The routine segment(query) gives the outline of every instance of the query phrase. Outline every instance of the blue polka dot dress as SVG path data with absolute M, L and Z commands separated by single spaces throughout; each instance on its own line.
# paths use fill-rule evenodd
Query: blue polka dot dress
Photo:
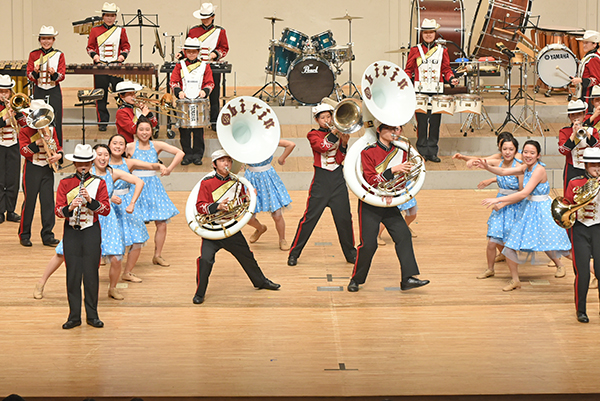
M 144 182 L 144 187 L 136 204 L 136 208 L 139 208 L 140 214 L 145 221 L 165 221 L 167 220 L 180 213 L 168 196 L 158 176 L 154 175 L 150 176 L 142 176 L 138 175 Z M 139 141 L 135 141 L 135 152 L 132 157 L 135 159 L 151 163 L 158 163 L 158 155 L 151 140 L 149 143 L 151 149 L 145 150 L 139 149 Z M 138 172 L 146 170 L 134 170 L 134 174 L 137 174 Z
M 115 212 L 123 233 L 124 241 L 126 247 L 135 244 L 142 244 L 149 240 L 149 235 L 138 207 L 137 202 L 133 214 L 126 213 L 126 208 L 130 203 L 136 186 L 122 180 L 117 180 L 114 184 L 115 195 L 119 196 L 122 200 L 121 204 L 111 203 L 111 207 Z M 127 164 L 124 162 L 120 164 L 112 164 L 113 169 L 118 169 L 130 174 Z M 128 192 L 120 195 L 119 192 Z
M 255 213 L 264 212 L 274 212 L 289 205 L 292 201 L 287 190 L 274 168 L 270 165 L 273 158 L 272 155 L 270 158 L 260 163 L 253 164 L 249 164 L 244 175 L 257 190 L 257 203 Z M 261 170 L 259 171 L 251 171 L 253 170 Z
M 102 256 L 122 256 L 125 252 L 125 248 L 123 234 L 115 212 L 111 205 L 110 213 L 106 216 L 98 215 L 101 231 L 101 242 Z M 104 176 L 98 176 L 105 181 L 109 198 L 111 198 L 114 188 L 113 178 L 109 168 Z M 96 174 L 96 169 L 92 166 L 92 174 Z
M 397 206 L 401 212 L 412 208 L 417 206 L 417 202 L 415 197 L 414 197 L 409 200 L 409 201 L 404 203 Z
M 61 240 L 58 245 L 55 249 L 55 252 L 57 255 L 64 256 L 63 245 L 63 241 Z
M 521 211 L 524 201 L 514 204 L 508 205 L 499 210 L 493 210 L 488 220 L 488 227 L 487 236 L 489 240 L 499 244 L 504 244 L 507 239 L 514 224 Z M 497 176 L 497 184 L 500 189 L 497 198 L 519 191 L 519 181 L 517 176 Z M 518 161 L 514 159 L 511 168 L 517 166 Z
M 549 182 L 538 184 L 531 194 L 533 199 L 526 198 L 520 213 L 515 222 L 505 243 L 505 250 L 503 251 L 508 257 L 507 249 L 525 252 L 527 253 L 538 252 L 558 251 L 557 254 L 565 254 L 571 249 L 571 245 L 567 235 L 566 230 L 558 226 L 553 220 L 551 214 L 551 198 L 548 196 L 550 188 Z M 531 172 L 526 170 L 524 174 L 524 181 L 523 185 L 526 186 L 539 162 L 535 164 Z

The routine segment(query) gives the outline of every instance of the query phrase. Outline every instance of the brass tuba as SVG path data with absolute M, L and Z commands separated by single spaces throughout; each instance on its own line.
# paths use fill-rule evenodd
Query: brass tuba
M 353 99 L 348 98 L 338 102 L 335 101 L 327 97 L 322 99 L 322 103 L 326 103 L 335 108 L 332 113 L 333 127 L 343 134 L 351 134 L 357 132 L 363 126 L 362 114 L 360 105 Z
M 557 225 L 563 228 L 568 229 L 574 225 L 576 218 L 576 212 L 588 204 L 597 196 L 600 191 L 600 179 L 589 179 L 582 187 L 575 189 L 574 200 L 575 204 L 570 204 L 566 203 L 564 197 L 558 197 L 553 200 L 551 206 L 551 210 L 552 216 Z

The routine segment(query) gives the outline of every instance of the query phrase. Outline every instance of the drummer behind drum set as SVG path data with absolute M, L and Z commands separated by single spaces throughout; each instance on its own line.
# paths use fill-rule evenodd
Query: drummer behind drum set
M 170 81 L 170 86 L 174 94 L 177 99 L 207 99 L 214 87 L 214 83 L 211 69 L 209 64 L 198 59 L 200 48 L 200 42 L 198 38 L 186 38 L 183 49 L 186 58 L 179 61 L 175 66 Z M 180 127 L 180 143 L 185 155 L 181 163 L 183 165 L 188 165 L 193 162 L 196 165 L 201 165 L 205 147 L 203 138 L 204 130 L 202 127 L 192 128 L 186 128 Z M 193 146 L 192 148 L 191 136 L 193 132 Z M 198 107 L 203 105 L 199 102 Z
M 451 69 L 449 57 L 447 49 L 441 45 L 435 43 L 436 32 L 441 26 L 433 19 L 424 18 L 420 28 L 415 28 L 421 31 L 423 42 L 411 48 L 408 57 L 405 69 L 406 74 L 413 79 L 416 92 L 431 95 L 443 93 L 444 81 L 456 86 L 458 82 Z M 430 99 L 427 113 L 416 113 L 418 131 L 417 150 L 427 160 L 438 163 L 442 160 L 437 156 L 438 152 L 439 131 L 441 120 L 441 114 L 432 114 Z

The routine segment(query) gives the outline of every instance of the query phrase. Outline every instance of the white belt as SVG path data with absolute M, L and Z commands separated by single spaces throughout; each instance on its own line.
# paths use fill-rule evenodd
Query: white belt
M 498 193 L 504 195 L 509 195 L 518 192 L 517 190 L 508 189 L 500 188 L 499 189 Z
M 270 166 L 272 165 L 268 164 L 264 166 L 255 166 L 257 167 L 251 166 L 247 166 L 247 170 L 251 172 L 262 172 L 267 171 L 272 167 Z
M 535 202 L 540 202 L 548 200 L 550 200 L 550 199 L 549 195 L 530 195 L 526 198 L 529 200 Z
M 122 189 L 116 189 L 113 191 L 113 195 L 115 195 L 120 196 L 125 195 L 129 193 L 129 188 L 124 188 Z
M 132 174 L 138 177 L 149 177 L 156 176 L 156 171 L 152 170 L 134 170 Z

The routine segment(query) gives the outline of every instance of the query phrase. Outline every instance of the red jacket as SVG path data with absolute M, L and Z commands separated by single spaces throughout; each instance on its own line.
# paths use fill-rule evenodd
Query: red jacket
M 313 150 L 314 162 L 314 167 L 325 168 L 331 170 L 331 168 L 327 168 L 326 165 L 331 165 L 335 164 L 334 170 L 337 166 L 342 164 L 345 158 L 348 146 L 342 147 L 340 142 L 340 144 L 333 156 L 335 158 L 329 162 L 326 161 L 332 157 L 326 157 L 325 154 L 330 151 L 339 142 L 339 138 L 328 130 L 320 128 L 311 130 L 307 135 L 307 137 Z
M 560 153 L 566 156 L 566 164 L 573 164 L 571 153 L 576 145 L 570 138 L 573 131 L 572 126 L 562 128 L 559 133 L 559 145 L 558 149 Z M 591 147 L 600 147 L 600 141 L 598 131 L 594 129 L 591 137 L 588 141 L 588 145 Z
M 220 31 L 216 47 L 212 52 L 217 55 L 216 61 L 220 60 L 226 56 L 229 50 L 228 39 L 224 28 L 211 24 L 208 28 L 202 25 L 198 25 L 191 28 L 188 33 L 188 38 L 197 38 L 201 36 L 207 32 L 214 27 L 216 28 L 220 28 Z
M 19 126 L 22 127 L 26 126 L 26 118 L 24 114 L 19 112 L 15 114 L 15 119 L 16 119 Z M 7 127 L 11 126 L 10 119 L 5 120 L 3 117 L 0 117 L 0 128 Z M 0 115 L 6 107 L 5 103 L 1 101 L 0 102 Z
M 214 214 L 217 210 L 219 204 L 221 200 L 218 193 L 214 194 L 215 191 L 222 186 L 232 181 L 232 178 L 229 174 L 227 177 L 223 177 L 218 174 L 214 174 L 216 175 L 203 179 L 199 190 L 196 205 L 196 210 L 201 214 Z M 245 194 L 245 188 L 243 185 L 240 194 Z
M 55 215 L 60 218 L 67 218 L 72 217 L 73 211 L 68 210 L 69 203 L 67 200 L 67 194 L 73 189 L 79 187 L 81 180 L 77 174 L 73 174 L 60 181 L 57 191 L 56 196 Z M 95 177 L 100 180 L 100 183 L 96 195 L 87 206 L 94 214 L 93 221 L 94 223 L 98 221 L 98 215 L 107 216 L 110 212 L 110 202 L 105 181 L 98 177 Z M 86 176 L 90 177 L 90 174 L 86 172 Z
M 49 53 L 56 50 L 52 48 L 47 51 L 41 48 L 40 48 L 31 52 L 30 51 L 27 67 L 27 78 L 36 85 L 38 84 L 39 73 L 34 71 L 34 64 L 41 56 Z M 57 69 L 55 73 L 49 78 L 57 84 L 64 80 L 65 76 L 66 68 L 64 53 L 61 52 L 60 55 Z
M 100 25 L 92 28 L 88 38 L 88 44 L 86 49 L 88 54 L 92 58 L 99 53 L 99 49 L 98 45 L 97 38 L 113 26 L 109 27 L 105 24 Z M 126 33 L 125 28 L 121 28 L 121 33 L 118 51 L 118 55 L 122 55 L 126 59 L 130 51 L 130 44 Z
M 176 98 L 178 98 L 179 93 L 183 90 L 183 85 L 181 69 L 181 63 L 176 63 L 173 71 L 171 75 L 170 86 Z M 205 93 L 205 97 L 208 98 L 209 94 L 214 88 L 214 82 L 211 69 L 209 64 L 207 63 L 204 73 L 203 80 L 201 88 Z M 189 59 L 185 59 L 184 62 L 186 66 L 195 63 L 200 61 L 195 59 L 192 63 Z
M 135 114 L 135 106 L 128 104 L 123 104 L 118 110 L 116 114 L 116 125 L 118 134 L 120 134 L 124 136 L 127 143 L 133 142 L 137 126 L 137 118 Z M 158 121 L 156 117 L 150 112 L 147 116 L 150 120 L 151 123 L 154 128 L 158 125 Z
M 426 54 L 429 49 L 422 43 L 411 48 L 408 57 L 405 68 L 405 72 L 414 82 L 419 80 L 419 73 L 417 63 L 417 59 L 421 56 L 417 46 L 421 46 L 424 54 Z M 440 82 L 449 82 L 454 76 L 454 75 L 450 66 L 450 62 L 448 52 L 446 48 L 444 48 L 443 53 L 441 71 L 440 78 Z
M 31 138 L 38 133 L 38 130 L 32 128 L 28 126 L 25 126 L 20 129 L 19 136 L 19 142 L 20 152 L 22 156 L 26 158 L 29 162 L 33 162 L 33 157 L 36 153 L 40 153 L 45 154 L 44 149 L 39 147 Z M 54 127 L 48 127 L 52 132 L 52 136 L 57 148 L 56 153 L 62 153 L 62 148 L 59 143 Z
M 594 85 L 600 85 L 600 57 L 596 56 L 591 58 L 586 64 L 582 76 L 582 97 L 585 102 L 590 103 L 590 99 L 591 91 Z M 595 53 L 595 50 L 587 53 Z
M 403 152 L 402 161 L 404 163 L 407 159 L 407 155 L 404 151 L 392 144 L 387 149 L 384 144 L 379 141 L 375 143 L 365 148 L 361 153 L 361 160 L 363 171 L 363 175 L 367 183 L 372 186 L 375 186 L 379 183 L 389 181 L 393 179 L 394 175 L 391 170 L 391 166 L 384 165 L 383 163 L 390 154 L 394 152 Z

